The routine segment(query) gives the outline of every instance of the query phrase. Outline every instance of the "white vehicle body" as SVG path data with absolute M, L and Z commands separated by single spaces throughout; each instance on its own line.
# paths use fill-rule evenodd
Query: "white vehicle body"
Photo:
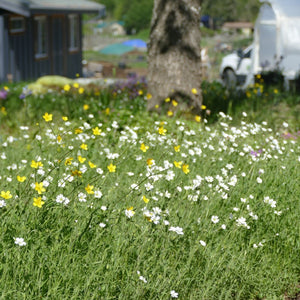
M 251 55 L 253 49 L 253 45 L 251 45 L 241 52 L 242 53 L 235 52 L 224 57 L 222 60 L 220 68 L 220 75 L 225 85 L 230 88 L 234 88 L 237 85 L 243 85 L 246 81 L 247 75 L 250 73 L 252 64 Z
M 224 82 L 229 88 L 239 84 L 245 87 L 254 82 L 254 76 L 264 71 L 280 70 L 284 76 L 286 82 L 295 79 L 300 70 L 300 0 L 261 0 L 262 4 L 258 17 L 255 24 L 254 35 L 254 40 L 253 44 L 243 51 L 243 54 L 233 53 L 223 58 L 220 70 L 220 75 Z M 251 47 L 250 56 L 245 54 Z

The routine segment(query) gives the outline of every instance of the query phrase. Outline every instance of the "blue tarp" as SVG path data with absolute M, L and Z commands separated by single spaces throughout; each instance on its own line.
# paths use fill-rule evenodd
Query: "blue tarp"
M 145 41 L 138 39 L 132 39 L 134 40 L 129 40 L 122 43 L 122 44 L 127 46 L 131 46 L 135 48 L 147 48 L 147 45 Z
M 101 54 L 114 55 L 121 55 L 134 50 L 135 48 L 131 46 L 125 45 L 121 43 L 114 43 L 116 44 L 112 44 L 104 48 L 99 51 Z

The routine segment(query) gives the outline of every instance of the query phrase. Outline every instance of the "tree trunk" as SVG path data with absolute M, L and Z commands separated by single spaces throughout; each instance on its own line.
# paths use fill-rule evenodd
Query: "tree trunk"
M 180 110 L 192 109 L 194 111 L 200 111 L 202 102 L 201 85 L 201 69 L 200 42 L 201 38 L 200 29 L 200 8 L 201 0 L 155 0 L 154 5 L 151 25 L 150 40 L 148 47 L 148 60 L 149 64 L 147 80 L 148 78 L 149 93 L 153 96 L 148 102 L 148 110 L 152 110 L 165 105 L 169 105 L 173 102 L 166 103 L 164 99 L 169 98 L 178 102 L 178 106 Z

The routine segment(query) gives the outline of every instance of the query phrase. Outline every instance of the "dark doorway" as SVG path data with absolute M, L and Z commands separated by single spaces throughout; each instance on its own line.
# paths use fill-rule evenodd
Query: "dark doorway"
M 51 21 L 51 26 L 52 56 L 52 67 L 51 65 L 52 74 L 65 76 L 67 72 L 67 68 L 66 63 L 67 63 L 66 56 L 66 47 L 65 28 L 66 24 L 65 23 L 65 17 L 63 16 L 52 16 Z

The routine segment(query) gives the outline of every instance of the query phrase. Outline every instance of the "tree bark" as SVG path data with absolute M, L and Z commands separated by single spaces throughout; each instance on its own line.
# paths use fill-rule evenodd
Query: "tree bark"
M 194 111 L 200 111 L 202 102 L 201 85 L 201 54 L 200 43 L 201 39 L 200 28 L 200 10 L 201 0 L 155 0 L 154 5 L 151 25 L 150 40 L 148 47 L 148 76 L 147 76 L 149 92 L 153 97 L 148 101 L 148 110 L 155 110 L 158 106 L 171 105 L 165 102 L 166 97 L 177 101 L 180 110 L 192 109 Z

